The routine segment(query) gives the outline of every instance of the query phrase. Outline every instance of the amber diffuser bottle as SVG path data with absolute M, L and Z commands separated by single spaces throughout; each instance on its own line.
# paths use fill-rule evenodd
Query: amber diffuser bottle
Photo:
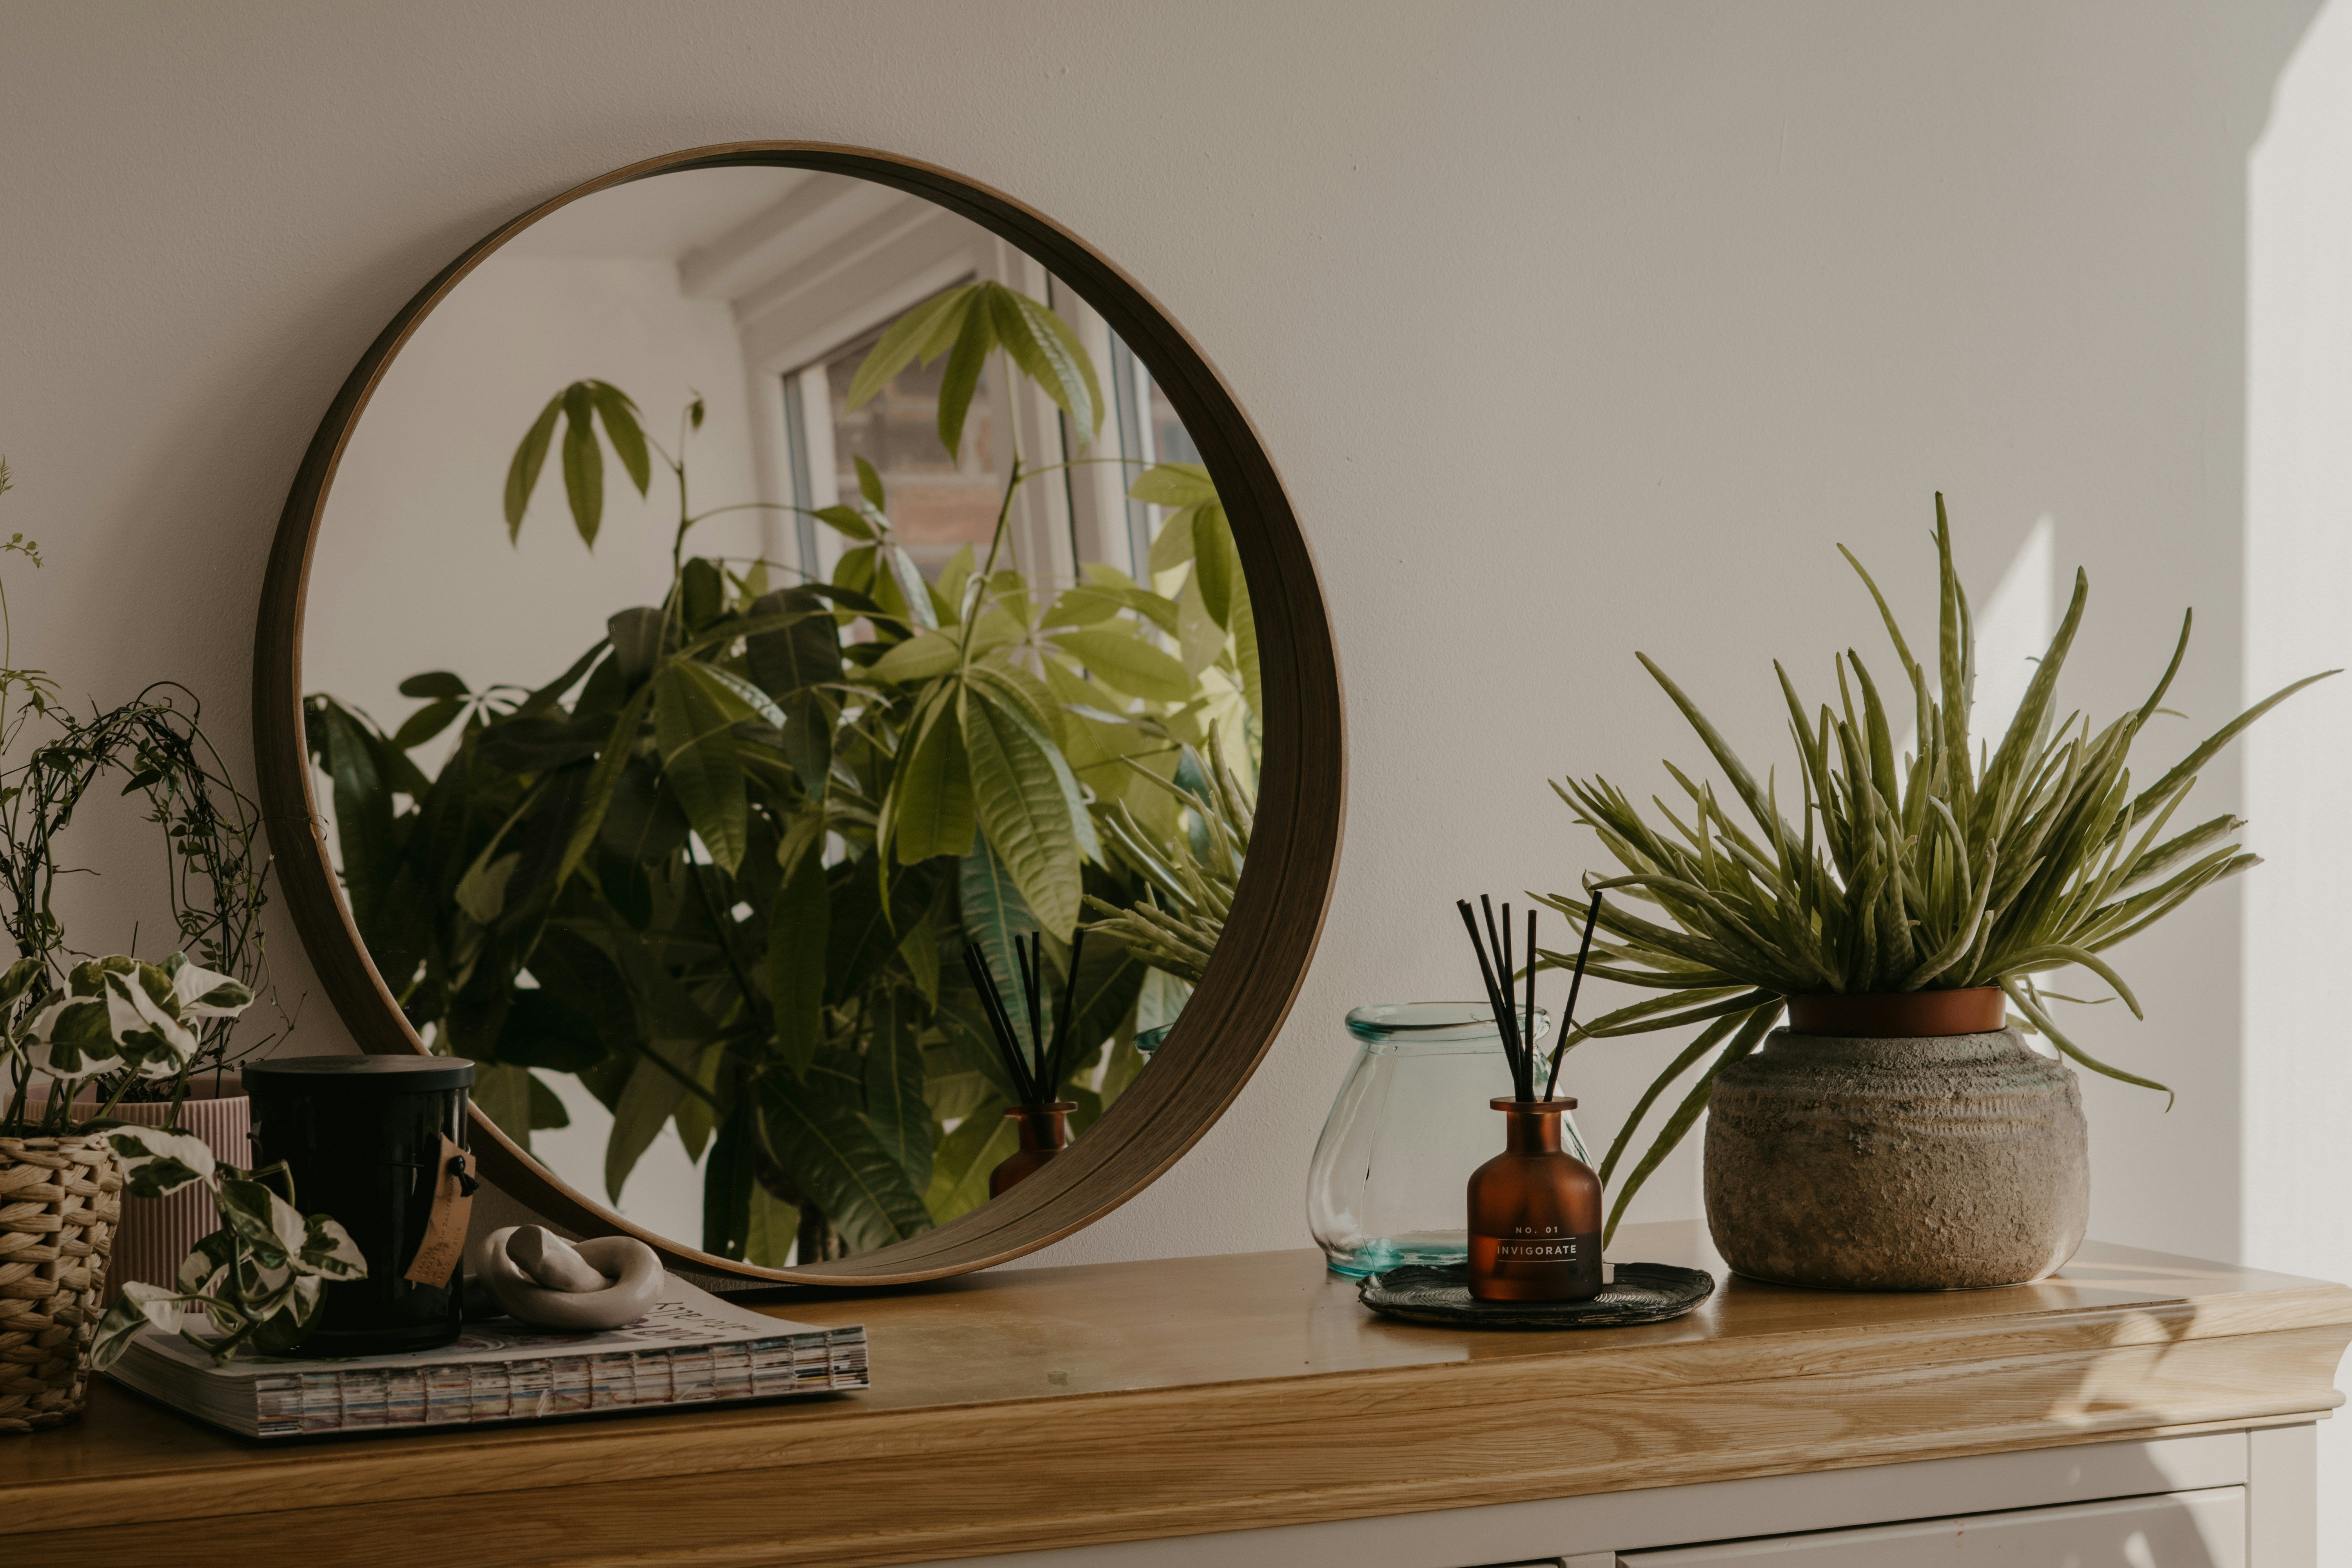
M 1016 1121 L 1021 1147 L 994 1168 L 990 1174 L 990 1197 L 1000 1196 L 1068 1147 L 1067 1114 L 1077 1109 L 1076 1103 L 1065 1100 L 1009 1108 L 1004 1114 Z
M 1468 1182 L 1468 1289 L 1477 1300 L 1505 1301 L 1573 1301 L 1591 1299 L 1601 1290 L 1602 1188 L 1594 1172 L 1561 1146 L 1560 1114 L 1578 1103 L 1571 1098 L 1546 1100 L 1494 1099 L 1490 1103 L 1506 1116 L 1507 1150 L 1475 1171 Z

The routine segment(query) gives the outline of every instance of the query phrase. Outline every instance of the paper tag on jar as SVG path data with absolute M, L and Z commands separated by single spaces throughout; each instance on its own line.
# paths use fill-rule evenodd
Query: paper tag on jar
M 409 1282 L 433 1288 L 446 1288 L 461 1256 L 469 1224 L 475 1171 L 473 1157 L 445 1135 L 441 1136 L 436 1184 L 425 1234 L 417 1253 L 403 1277 Z

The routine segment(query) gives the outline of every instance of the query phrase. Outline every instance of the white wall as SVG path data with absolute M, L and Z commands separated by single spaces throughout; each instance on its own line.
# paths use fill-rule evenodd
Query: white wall
M 2250 698 L 2313 669 L 2352 666 L 2352 5 L 2331 0 L 2281 78 L 2275 113 L 2253 156 L 2250 208 L 2246 679 Z M 2300 722 L 2257 731 L 2245 753 L 2252 846 L 2270 858 L 2248 888 L 2245 931 L 2244 1258 L 2258 1266 L 2338 1279 L 2352 1279 L 2352 1155 L 2345 1123 L 2352 1106 L 2352 1060 L 2344 1048 L 2352 912 L 2342 897 L 2352 852 L 2344 780 L 2352 765 L 2352 679 L 2336 679 L 2307 694 Z M 2352 1560 L 2352 1428 L 2339 1419 L 2321 1426 L 2322 1462 L 2335 1484 L 2322 1488 L 2324 1562 Z
M 2139 699 L 2192 603 L 2200 641 L 2173 701 L 2196 725 L 2220 722 L 2242 694 L 2246 164 L 2308 4 L 1692 5 L 625 5 L 537 2 L 500 7 L 8 5 L 0 10 L 0 438 L 23 476 L 5 521 L 45 537 L 52 563 L 19 619 L 19 646 L 106 697 L 167 668 L 209 692 L 235 740 L 260 560 L 305 440 L 349 365 L 396 306 L 460 247 L 517 209 L 605 168 L 665 149 L 749 136 L 866 142 L 951 165 L 1050 212 L 1141 279 L 1219 363 L 1273 451 L 1319 556 L 1348 679 L 1352 778 L 1346 858 L 1322 951 L 1279 1047 L 1230 1116 L 1166 1181 L 1056 1255 L 1091 1258 L 1300 1245 L 1305 1165 L 1348 1051 L 1337 1021 L 1351 1004 L 1468 988 L 1446 900 L 1457 891 L 1569 887 L 1588 853 L 1542 781 L 1568 769 L 1662 784 L 1655 759 L 1696 751 L 1630 656 L 1658 656 L 1759 763 L 1783 753 L 1769 655 L 1821 691 L 1832 648 L 1879 638 L 1831 545 L 1855 544 L 1920 623 L 1929 612 L 1929 492 L 1951 494 L 1971 588 L 1988 595 L 2045 514 L 2061 571 L 2086 563 L 2096 593 L 2071 694 L 2102 716 Z M 2180 1102 L 2092 1081 L 2099 1235 L 2223 1257 L 2242 1243 L 2240 901 L 2227 891 L 2122 954 L 2152 1016 L 2086 1022 L 2094 1047 L 2179 1088 Z M 1572 1082 L 1604 1137 L 1665 1044 L 1593 1050 Z M 1687 1160 L 1649 1194 L 1651 1215 L 1694 1211 Z M 2239 803 L 2235 761 L 2208 773 L 2207 810 Z M 314 1005 L 307 1044 L 341 1038 Z

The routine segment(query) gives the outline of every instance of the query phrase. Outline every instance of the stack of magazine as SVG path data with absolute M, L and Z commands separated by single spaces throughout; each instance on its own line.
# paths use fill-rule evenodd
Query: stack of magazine
M 456 1343 L 430 1352 L 346 1359 L 279 1359 L 242 1354 L 224 1364 L 185 1334 L 150 1327 L 110 1371 L 119 1383 L 212 1425 L 250 1437 L 271 1438 L 434 1428 L 481 1423 L 525 1421 L 656 1407 L 698 1406 L 868 1387 L 866 1335 L 862 1326 L 825 1329 L 769 1318 L 719 1300 L 670 1274 L 663 1300 L 643 1319 L 620 1330 L 587 1334 L 548 1333 L 507 1319 L 468 1324 Z M 205 1319 L 190 1317 L 183 1325 L 194 1332 L 210 1328 Z

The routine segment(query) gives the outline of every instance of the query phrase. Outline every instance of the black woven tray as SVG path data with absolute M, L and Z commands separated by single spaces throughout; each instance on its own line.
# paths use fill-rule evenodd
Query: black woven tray
M 1475 1300 L 1468 1292 L 1466 1266 L 1404 1266 L 1365 1278 L 1359 1286 L 1360 1300 L 1377 1313 L 1412 1322 L 1460 1327 L 1549 1330 L 1630 1326 L 1670 1321 L 1692 1311 L 1714 1292 L 1714 1278 L 1703 1270 L 1654 1263 L 1615 1264 L 1613 1280 L 1591 1300 L 1570 1302 L 1493 1302 Z

